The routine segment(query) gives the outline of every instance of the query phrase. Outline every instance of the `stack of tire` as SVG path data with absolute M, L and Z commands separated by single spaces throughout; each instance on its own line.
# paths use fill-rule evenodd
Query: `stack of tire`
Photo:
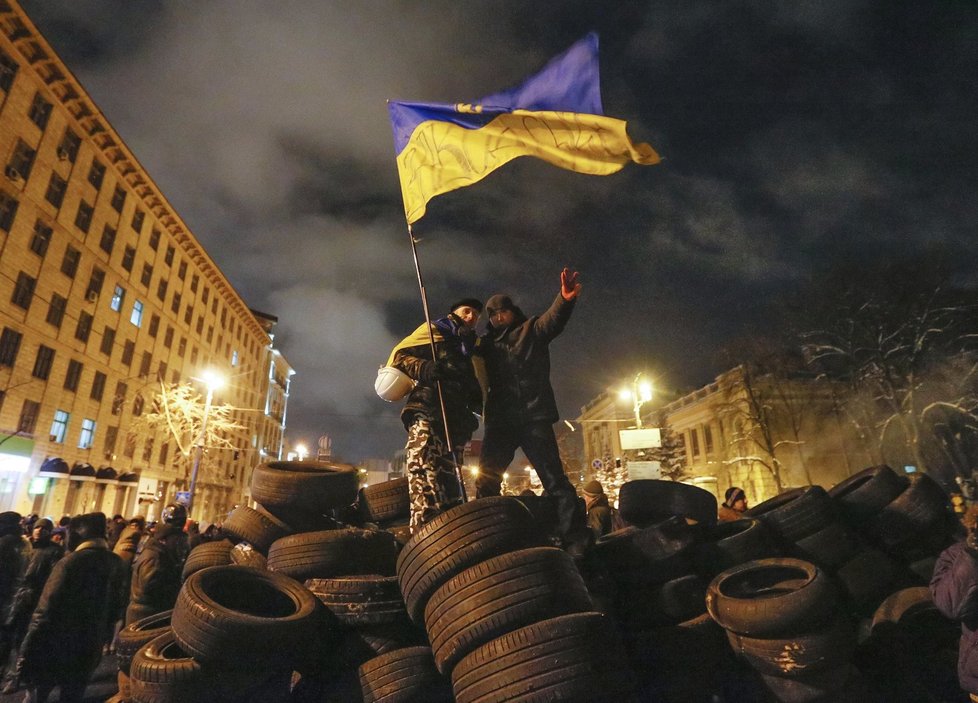
M 795 703 L 824 700 L 838 700 L 860 684 L 853 662 L 857 639 L 855 626 L 848 616 L 840 611 L 836 585 L 824 571 L 810 562 L 791 558 L 775 558 L 751 561 L 722 572 L 709 584 L 706 601 L 709 614 L 725 630 L 731 647 L 740 660 L 758 675 L 758 682 L 773 700 Z
M 410 505 L 408 481 L 406 476 L 388 481 L 370 485 L 360 489 L 357 501 L 357 517 L 362 525 L 390 531 L 402 546 L 410 537 L 409 521 L 410 513 Z
M 542 537 L 529 510 L 515 498 L 496 497 L 476 500 L 446 511 L 421 527 L 402 549 L 397 562 L 398 579 L 409 617 L 426 628 L 431 647 L 391 652 L 360 667 L 363 700 L 410 700 L 503 701 L 524 697 L 528 700 L 607 700 L 620 697 L 630 689 L 631 681 L 611 619 L 593 609 L 586 587 L 571 558 L 561 550 L 541 545 Z M 438 688 L 433 682 L 451 680 L 450 688 Z M 428 698 L 434 689 L 443 698 Z

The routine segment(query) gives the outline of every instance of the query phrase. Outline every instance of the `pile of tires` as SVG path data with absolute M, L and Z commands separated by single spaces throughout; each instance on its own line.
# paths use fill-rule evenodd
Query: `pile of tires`
M 812 563 L 792 558 L 776 558 L 751 561 L 723 572 L 709 584 L 706 601 L 709 614 L 726 632 L 730 646 L 739 659 L 757 674 L 764 688 L 774 700 L 795 703 L 839 698 L 858 681 L 853 661 L 857 641 L 856 626 L 838 607 L 837 589 L 828 575 Z
M 360 489 L 356 503 L 357 517 L 361 524 L 372 526 L 389 531 L 393 534 L 400 544 L 404 544 L 410 537 L 409 521 L 410 515 L 410 505 L 408 479 L 404 477 L 373 484 Z

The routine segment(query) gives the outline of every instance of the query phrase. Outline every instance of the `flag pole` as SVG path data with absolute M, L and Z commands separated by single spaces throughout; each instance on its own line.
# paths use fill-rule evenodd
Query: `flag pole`
M 408 222 L 407 229 L 409 236 L 424 313 L 433 363 L 437 360 L 437 357 L 425 287 L 420 267 L 416 241 L 413 232 L 412 225 Z M 445 440 L 459 484 L 462 501 L 467 503 L 467 496 L 461 469 L 454 453 L 442 388 L 440 380 L 436 380 L 436 385 L 441 413 L 445 432 Z

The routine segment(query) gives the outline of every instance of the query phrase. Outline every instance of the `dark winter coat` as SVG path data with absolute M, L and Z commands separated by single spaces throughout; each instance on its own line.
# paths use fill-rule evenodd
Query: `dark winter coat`
M 181 585 L 182 566 L 177 554 L 175 545 L 164 545 L 151 538 L 133 564 L 131 579 L 130 602 L 126 612 L 126 624 L 173 608 Z
M 486 424 L 522 424 L 534 422 L 556 422 L 559 418 L 555 399 L 550 380 L 550 365 L 549 344 L 564 328 L 574 308 L 575 300 L 566 301 L 559 293 L 550 308 L 542 315 L 526 318 L 518 308 L 514 309 L 515 321 L 501 330 L 490 326 L 481 341 L 479 352 L 485 360 L 488 379 L 488 392 L 485 417 Z
M 30 616 L 37 604 L 44 586 L 52 571 L 55 564 L 63 555 L 64 551 L 63 547 L 47 539 L 33 543 L 22 580 L 13 597 L 5 623 L 8 626 L 25 622 Z
M 0 537 L 0 615 L 6 616 L 25 566 L 22 549 L 23 540 L 19 533 L 11 532 Z
M 108 550 L 105 539 L 85 541 L 55 564 L 43 590 L 20 649 L 20 655 L 23 660 L 22 676 L 25 682 L 37 684 L 75 680 L 80 672 L 90 671 L 97 665 L 103 645 L 111 640 L 116 615 L 120 609 L 122 566 L 119 557 Z
M 949 547 L 938 557 L 930 584 L 930 590 L 935 606 L 944 616 L 961 623 L 961 635 L 959 643 L 958 668 L 958 677 L 961 687 L 968 692 L 978 694 L 978 553 L 968 547 L 962 540 Z
M 432 322 L 437 359 L 446 372 L 441 382 L 447 417 L 453 440 L 466 441 L 478 427 L 478 416 L 482 410 L 482 390 L 476 377 L 470 353 L 477 342 L 474 332 L 468 332 L 454 315 Z M 428 420 L 437 428 L 443 423 L 436 382 L 421 381 L 424 365 L 433 359 L 426 325 L 421 325 L 395 348 L 389 364 L 419 382 L 408 395 L 401 417 L 406 430 L 419 416 Z
M 587 509 L 587 524 L 595 539 L 597 539 L 609 533 L 613 530 L 613 514 L 607 496 L 602 494 Z

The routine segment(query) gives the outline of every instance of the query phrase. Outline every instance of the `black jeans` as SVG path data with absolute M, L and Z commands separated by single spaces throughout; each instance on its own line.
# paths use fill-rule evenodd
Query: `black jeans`
M 514 458 L 517 448 L 521 448 L 536 471 L 547 495 L 554 497 L 558 516 L 558 537 L 568 537 L 573 529 L 578 509 L 576 491 L 564 472 L 552 424 L 545 422 L 532 422 L 524 424 L 487 424 L 480 456 L 480 471 L 476 483 L 477 497 L 483 497 L 500 495 L 502 475 Z

